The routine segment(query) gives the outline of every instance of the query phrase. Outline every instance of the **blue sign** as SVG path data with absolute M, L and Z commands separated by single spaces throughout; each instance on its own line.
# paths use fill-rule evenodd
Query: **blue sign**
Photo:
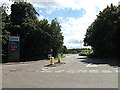
M 11 36 L 9 41 L 8 52 L 8 60 L 13 60 L 11 61 L 15 60 L 19 60 L 20 58 L 20 48 L 19 37 L 17 36 Z
M 19 45 L 20 47 L 19 42 L 15 41 L 10 41 L 9 44 L 9 50 L 12 54 L 12 51 L 14 53 L 15 52 L 19 52 L 19 47 L 20 49 Z

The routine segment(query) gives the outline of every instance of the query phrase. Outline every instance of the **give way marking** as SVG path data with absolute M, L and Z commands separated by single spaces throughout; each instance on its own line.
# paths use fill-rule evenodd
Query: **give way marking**
M 87 67 L 97 67 L 97 65 L 92 63 L 91 63 L 86 66 Z

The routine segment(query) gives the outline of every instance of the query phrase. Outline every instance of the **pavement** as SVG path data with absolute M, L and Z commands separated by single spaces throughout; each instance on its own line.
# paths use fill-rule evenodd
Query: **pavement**
M 62 64 L 58 66 L 54 67 L 45 67 L 45 65 L 49 64 L 49 60 L 41 60 L 28 62 L 24 62 L 8 63 L 2 65 L 2 88 L 118 88 L 118 67 L 117 62 L 111 63 L 107 59 L 106 61 L 101 59 L 90 59 L 85 56 L 80 56 L 77 54 L 68 54 L 70 55 L 66 55 L 66 58 L 62 58 L 62 62 L 64 62 L 67 64 Z M 58 61 L 56 60 L 55 60 L 56 62 Z

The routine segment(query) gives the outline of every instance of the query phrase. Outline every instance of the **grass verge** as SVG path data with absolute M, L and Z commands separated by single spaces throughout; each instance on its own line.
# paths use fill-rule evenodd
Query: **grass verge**
M 67 56 L 61 56 L 61 58 L 65 58 Z M 58 57 L 54 58 L 57 59 L 58 59 Z

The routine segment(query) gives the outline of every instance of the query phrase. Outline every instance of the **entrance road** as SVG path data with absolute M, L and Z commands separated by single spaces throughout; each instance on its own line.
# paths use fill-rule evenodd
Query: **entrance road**
M 3 64 L 2 67 L 2 87 L 5 88 L 118 88 L 118 68 L 117 66 L 113 66 L 105 62 L 104 63 L 100 60 L 87 59 L 86 56 L 78 56 L 78 54 L 75 54 L 71 55 L 66 55 L 66 58 L 64 58 L 61 60 L 67 63 L 56 67 L 44 67 L 44 65 L 49 63 L 50 62 L 45 60 L 43 61 L 35 61 L 29 62 L 11 63 Z

